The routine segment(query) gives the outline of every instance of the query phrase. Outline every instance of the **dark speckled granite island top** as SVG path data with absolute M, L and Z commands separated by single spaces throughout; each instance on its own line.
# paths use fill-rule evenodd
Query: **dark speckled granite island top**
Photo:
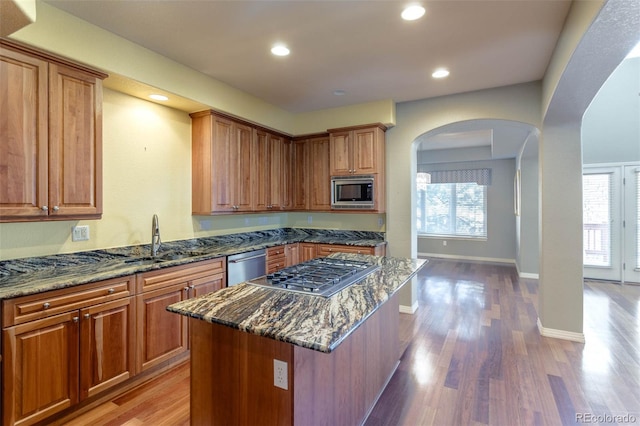
M 163 242 L 159 254 L 188 253 L 193 255 L 180 259 L 148 264 L 127 261 L 148 255 L 150 251 L 149 245 L 141 245 L 83 252 L 0 261 L 0 300 L 44 292 L 169 267 L 290 243 L 305 242 L 335 244 L 342 244 L 371 247 L 384 244 L 384 233 L 360 231 L 321 230 L 290 228 L 250 232 L 169 242 Z
M 416 259 L 406 259 L 350 254 L 334 253 L 330 257 L 375 261 L 380 265 L 379 269 L 358 282 L 327 298 L 260 287 L 244 283 L 196 298 L 171 305 L 166 309 L 170 311 L 212 323 L 222 324 L 239 330 L 323 352 L 331 352 L 353 331 L 405 284 L 426 264 L 426 260 Z

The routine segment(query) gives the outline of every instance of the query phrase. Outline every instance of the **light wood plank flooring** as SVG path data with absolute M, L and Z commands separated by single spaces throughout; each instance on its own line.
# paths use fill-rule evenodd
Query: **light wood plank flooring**
M 640 287 L 590 282 L 585 283 L 584 314 L 586 344 L 541 337 L 536 328 L 537 281 L 518 278 L 514 267 L 432 259 L 429 265 L 419 274 L 418 309 L 415 315 L 401 315 L 401 339 L 406 349 L 398 369 L 366 422 L 367 426 L 390 425 L 506 425 L 640 424 Z M 154 380 L 88 412 L 68 425 L 186 425 L 189 421 L 189 369 L 186 363 Z

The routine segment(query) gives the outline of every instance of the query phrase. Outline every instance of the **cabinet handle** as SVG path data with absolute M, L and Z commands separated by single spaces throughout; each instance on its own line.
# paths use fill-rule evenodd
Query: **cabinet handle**
M 329 252 L 332 252 L 334 250 L 331 248 L 329 248 Z
M 46 206 L 42 206 L 41 209 L 43 211 L 48 211 L 48 206 L 44 205 Z
M 189 285 L 189 289 L 194 289 L 195 287 L 195 285 Z
M 49 302 L 45 302 L 43 305 L 43 309 L 45 309 L 45 310 L 50 308 L 50 306 L 51 306 Z
M 189 290 L 189 287 L 184 287 L 183 291 L 184 290 L 186 292 L 190 291 Z
M 79 319 L 79 317 L 75 316 L 77 317 L 73 317 L 72 320 L 74 323 L 78 323 Z
M 53 209 L 54 213 L 55 212 L 59 211 L 59 206 L 54 206 Z
M 108 294 L 112 294 L 115 293 L 115 289 L 113 288 L 109 288 L 107 291 Z
M 86 313 L 85 315 L 84 313 L 84 318 L 86 319 L 90 319 L 91 317 L 92 316 L 88 313 Z

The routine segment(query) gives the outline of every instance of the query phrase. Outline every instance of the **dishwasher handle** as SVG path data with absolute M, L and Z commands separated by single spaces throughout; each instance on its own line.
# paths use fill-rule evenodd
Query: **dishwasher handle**
M 264 253 L 262 254 L 256 255 L 239 259 L 229 260 L 229 263 L 240 263 L 254 259 L 265 257 L 266 257 L 266 254 Z

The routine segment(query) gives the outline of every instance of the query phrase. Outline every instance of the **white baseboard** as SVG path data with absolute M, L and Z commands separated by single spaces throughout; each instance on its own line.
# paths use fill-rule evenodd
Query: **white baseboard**
M 511 264 L 516 264 L 515 259 L 495 258 L 483 257 L 467 256 L 455 255 L 436 253 L 418 253 L 418 257 L 422 258 L 423 257 L 430 258 L 428 257 L 448 259 L 464 260 L 480 262 L 500 263 Z
M 547 337 L 561 339 L 581 343 L 585 343 L 585 338 L 583 333 L 571 332 L 563 330 L 554 329 L 548 328 L 543 327 L 541 323 L 540 318 L 538 318 L 537 321 L 538 330 L 542 336 Z
M 399 306 L 399 309 L 400 313 L 410 314 L 414 314 L 417 310 L 418 309 L 418 305 L 417 301 L 415 302 L 414 302 L 412 306 L 402 305 Z
M 516 263 L 516 269 L 518 273 L 518 277 L 520 278 L 531 279 L 539 280 L 539 274 L 535 273 L 529 273 L 521 272 L 519 267 L 518 266 L 517 261 Z

